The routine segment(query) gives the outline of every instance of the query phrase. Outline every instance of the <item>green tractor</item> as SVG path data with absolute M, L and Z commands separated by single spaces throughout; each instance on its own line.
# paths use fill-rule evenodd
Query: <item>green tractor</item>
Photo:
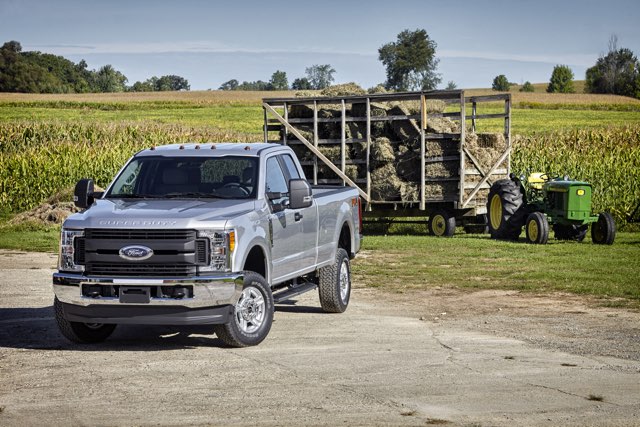
M 524 225 L 527 241 L 531 243 L 544 244 L 548 241 L 550 224 L 557 240 L 572 240 L 580 242 L 585 238 L 590 224 L 593 243 L 611 245 L 615 239 L 616 229 L 614 220 L 609 213 L 603 212 L 598 215 L 591 215 L 592 189 L 589 183 L 571 180 L 567 177 L 561 178 L 551 178 L 542 172 L 529 175 L 525 188 L 524 177 L 518 178 L 511 174 L 509 179 L 499 180 L 492 185 L 488 197 L 487 207 L 488 217 L 488 227 L 492 238 L 497 239 L 517 240 Z

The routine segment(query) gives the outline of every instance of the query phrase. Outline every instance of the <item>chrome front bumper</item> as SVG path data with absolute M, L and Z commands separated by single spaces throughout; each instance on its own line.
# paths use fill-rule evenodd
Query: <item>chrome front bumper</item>
M 187 278 L 140 279 L 135 278 L 86 277 L 81 275 L 64 273 L 53 273 L 53 289 L 58 300 L 62 303 L 86 307 L 95 305 L 152 306 L 198 308 L 219 306 L 236 304 L 242 292 L 244 276 L 240 273 L 234 273 L 212 276 L 199 276 Z M 148 302 L 141 304 L 122 303 L 118 297 L 92 297 L 82 295 L 82 285 L 126 286 L 131 287 L 179 286 L 193 286 L 193 296 L 181 298 L 150 298 Z

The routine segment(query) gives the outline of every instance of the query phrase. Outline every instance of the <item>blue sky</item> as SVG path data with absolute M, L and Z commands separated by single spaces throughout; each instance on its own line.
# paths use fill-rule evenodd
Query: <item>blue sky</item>
M 607 48 L 611 34 L 617 34 L 619 45 L 640 54 L 640 0 L 530 1 L 482 0 L 458 2 L 418 0 L 320 1 L 218 1 L 190 0 L 174 1 L 14 0 L 0 0 L 0 42 L 18 40 L 25 50 L 38 50 L 64 56 L 75 61 L 85 59 L 92 69 L 109 63 L 128 76 L 130 84 L 154 75 L 177 74 L 188 79 L 193 90 L 215 89 L 228 80 L 268 80 L 275 70 L 286 71 L 290 81 L 303 75 L 309 65 L 330 63 L 336 70 L 336 82 L 356 81 L 365 88 L 385 81 L 385 70 L 377 58 L 377 48 L 392 40 L 404 29 L 425 29 L 438 46 L 436 53 L 444 85 L 451 80 L 461 88 L 489 87 L 496 74 L 505 74 L 511 82 L 547 82 L 555 64 L 569 64 L 577 79 L 583 79 L 585 71 Z

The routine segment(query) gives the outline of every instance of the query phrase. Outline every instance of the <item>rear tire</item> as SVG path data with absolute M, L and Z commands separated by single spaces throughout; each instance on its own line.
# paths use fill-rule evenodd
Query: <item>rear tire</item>
M 214 329 L 217 336 L 228 345 L 232 347 L 244 347 L 257 345 L 267 337 L 273 321 L 274 311 L 274 303 L 270 287 L 264 278 L 259 274 L 247 271 L 244 275 L 244 281 L 242 294 L 232 310 L 232 318 L 225 324 L 215 325 Z
M 520 185 L 516 182 L 510 179 L 504 179 L 498 181 L 493 184 L 489 192 L 487 204 L 488 220 L 489 231 L 492 239 L 498 239 L 517 240 L 522 230 L 522 226 L 525 221 L 526 205 L 523 192 Z
M 539 212 L 532 212 L 528 217 L 526 223 L 526 237 L 528 242 L 534 244 L 546 244 L 548 240 L 549 232 L 549 225 L 547 219 L 545 215 Z
M 346 251 L 342 248 L 337 248 L 335 261 L 332 265 L 321 268 L 319 272 L 319 297 L 322 309 L 326 312 L 333 313 L 341 313 L 346 310 L 350 299 L 351 283 L 349 257 Z
M 583 241 L 587 233 L 588 229 L 588 225 L 570 225 L 554 224 L 553 229 L 556 240 L 567 240 L 581 242 Z
M 610 245 L 614 242 L 616 233 L 616 229 L 615 222 L 612 216 L 607 212 L 603 212 L 599 214 L 598 221 L 592 224 L 591 228 L 591 232 L 592 240 L 594 244 L 601 244 Z
M 429 217 L 429 221 L 428 225 L 429 229 L 429 233 L 438 237 L 450 237 L 454 235 L 455 231 L 456 223 L 455 216 L 451 215 L 448 211 L 439 210 Z
M 54 301 L 54 311 L 57 324 L 62 335 L 70 341 L 75 343 L 90 344 L 102 342 L 110 336 L 116 328 L 116 324 L 85 323 L 68 321 L 64 316 L 64 310 L 63 305 L 55 296 Z

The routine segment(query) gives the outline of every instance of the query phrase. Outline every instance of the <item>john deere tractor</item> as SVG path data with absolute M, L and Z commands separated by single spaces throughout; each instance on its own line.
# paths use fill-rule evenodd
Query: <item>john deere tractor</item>
M 593 243 L 611 245 L 615 239 L 616 227 L 612 217 L 607 211 L 593 216 L 591 212 L 592 189 L 589 183 L 556 177 L 552 178 L 543 173 L 534 173 L 529 176 L 525 183 L 524 177 L 518 178 L 511 174 L 509 179 L 499 180 L 492 185 L 489 193 L 487 205 L 489 230 L 492 238 L 499 239 L 517 240 L 524 225 L 526 232 L 526 240 L 531 243 L 543 244 L 548 241 L 550 224 L 554 232 L 555 239 L 581 241 L 585 238 L 590 224 Z

